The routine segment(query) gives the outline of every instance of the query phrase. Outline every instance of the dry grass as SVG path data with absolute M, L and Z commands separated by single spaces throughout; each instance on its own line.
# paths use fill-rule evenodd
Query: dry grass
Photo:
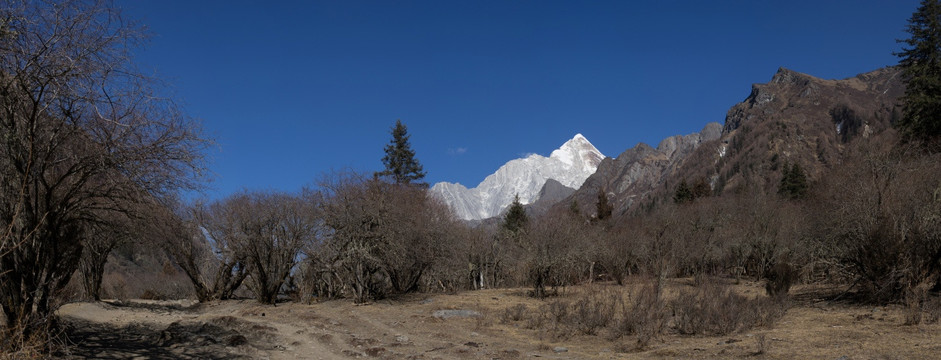
M 503 289 L 462 292 L 457 294 L 423 295 L 359 306 L 346 301 L 330 301 L 313 304 L 287 303 L 272 307 L 261 307 L 251 302 L 229 301 L 203 305 L 185 312 L 156 313 L 145 309 L 103 307 L 96 313 L 76 304 L 67 305 L 63 311 L 69 316 L 112 316 L 121 321 L 161 321 L 162 317 L 169 317 L 167 322 L 152 326 L 158 330 L 176 321 L 186 324 L 205 323 L 237 331 L 260 351 L 249 356 L 277 359 L 300 358 L 343 358 L 347 352 L 368 355 L 367 350 L 387 359 L 424 358 L 445 358 L 452 359 L 556 357 L 587 359 L 629 358 L 636 359 L 685 358 L 705 359 L 714 358 L 835 359 L 844 356 L 853 359 L 882 358 L 936 358 L 941 348 L 941 324 L 924 321 L 918 325 L 905 325 L 905 306 L 874 307 L 833 300 L 841 289 L 837 287 L 799 285 L 792 288 L 792 306 L 775 322 L 723 335 L 683 335 L 676 331 L 672 308 L 665 307 L 661 322 L 646 309 L 661 302 L 645 300 L 643 282 L 631 279 L 626 287 L 609 284 L 571 287 L 564 294 L 544 300 L 525 297 L 525 289 Z M 591 304 L 603 297 L 620 295 L 621 301 L 606 326 L 598 326 L 590 336 L 587 324 L 572 324 L 572 315 L 584 310 L 589 314 L 608 311 Z M 662 295 L 667 304 L 686 292 L 694 292 L 697 288 L 692 279 L 674 279 L 669 281 Z M 744 281 L 729 288 L 745 299 L 766 299 L 763 283 Z M 478 311 L 483 317 L 438 319 L 431 312 L 441 309 L 464 309 Z M 271 339 L 255 339 L 254 324 L 262 325 Z M 642 333 L 651 334 L 643 346 L 639 344 Z M 233 316 L 240 321 L 217 320 L 223 315 Z M 145 319 L 132 317 L 128 311 L 151 317 Z M 566 353 L 554 353 L 559 346 L 567 349 Z M 635 314 L 634 320 L 624 317 L 624 313 Z

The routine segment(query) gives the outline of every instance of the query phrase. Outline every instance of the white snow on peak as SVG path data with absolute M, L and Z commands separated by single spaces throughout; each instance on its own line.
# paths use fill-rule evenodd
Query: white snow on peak
M 582 134 L 577 134 L 547 157 L 533 153 L 526 157 L 512 160 L 503 165 L 494 173 L 486 177 L 477 187 L 469 189 L 460 184 L 443 182 L 435 184 L 430 192 L 447 203 L 457 216 L 466 220 L 477 220 L 498 216 L 512 202 L 514 195 L 519 195 L 521 203 L 528 204 L 536 201 L 540 191 L 548 179 L 553 179 L 570 188 L 579 188 L 586 179 L 597 170 L 597 166 L 605 156 L 599 151 Z

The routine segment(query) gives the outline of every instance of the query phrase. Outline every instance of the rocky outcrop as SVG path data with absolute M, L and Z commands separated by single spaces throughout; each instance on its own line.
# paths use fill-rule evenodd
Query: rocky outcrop
M 665 180 L 687 156 L 704 143 L 717 140 L 721 136 L 722 126 L 717 123 L 709 123 L 700 132 L 686 135 L 679 135 L 666 138 L 655 148 L 643 143 L 625 151 L 616 158 L 608 158 L 602 161 L 595 173 L 586 180 L 582 187 L 572 195 L 572 200 L 577 201 L 583 214 L 593 214 L 599 189 L 606 191 L 616 213 L 625 211 L 647 194 L 660 187 Z M 572 201 L 564 201 L 559 204 L 570 204 Z
M 884 110 L 894 105 L 896 99 L 904 93 L 904 86 L 899 77 L 899 71 L 895 68 L 889 67 L 841 80 L 825 80 L 781 67 L 773 76 L 770 82 L 763 84 L 753 84 L 750 94 L 745 100 L 731 108 L 726 117 L 723 132 L 728 134 L 748 122 L 765 121 L 776 118 L 795 116 L 827 120 L 829 109 L 839 104 L 846 104 L 868 115 Z
M 574 188 L 566 187 L 566 186 L 553 179 L 548 179 L 538 195 L 538 200 L 526 207 L 529 213 L 535 215 L 543 214 L 556 204 L 572 195 L 577 190 Z
M 859 136 L 868 136 L 889 129 L 900 113 L 897 103 L 899 97 L 905 93 L 898 68 L 888 67 L 841 80 L 826 80 L 780 67 L 768 83 L 753 85 L 749 96 L 742 102 L 733 106 L 727 114 L 719 150 L 696 156 L 701 162 L 714 159 L 708 168 L 686 163 L 674 181 L 679 181 L 681 176 L 690 179 L 697 177 L 710 178 L 715 191 L 722 192 L 748 183 L 775 190 L 781 165 L 799 163 L 812 179 L 840 162 L 843 144 Z

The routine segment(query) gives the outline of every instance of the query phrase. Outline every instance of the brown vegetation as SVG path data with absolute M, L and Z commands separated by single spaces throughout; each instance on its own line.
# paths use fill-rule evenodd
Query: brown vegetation
M 51 6 L 45 2 L 8 2 L 2 10 L 3 28 L 0 41 L 0 133 L 5 140 L 0 148 L 0 214 L 5 232 L 0 241 L 0 305 L 5 319 L 1 348 L 15 350 L 23 339 L 33 338 L 51 325 L 57 297 L 79 265 L 86 240 L 110 232 L 100 227 L 118 218 L 137 219 L 142 215 L 135 207 L 150 198 L 171 194 L 181 188 L 195 187 L 200 167 L 203 142 L 197 124 L 180 112 L 173 103 L 154 94 L 159 84 L 137 72 L 129 58 L 130 47 L 141 38 L 141 32 L 121 19 L 120 14 L 106 3 L 89 1 L 67 1 Z
M 423 188 L 410 185 L 392 184 L 354 174 L 341 174 L 320 183 L 324 196 L 321 208 L 322 224 L 327 235 L 322 241 L 307 244 L 305 268 L 302 281 L 304 288 L 316 292 L 307 295 L 322 297 L 348 296 L 361 303 L 383 298 L 392 294 L 404 294 L 419 290 L 421 285 L 432 286 L 455 282 L 453 271 L 441 271 L 447 267 L 436 266 L 439 261 L 461 257 L 457 254 L 450 254 L 455 237 L 452 229 L 458 225 L 444 205 L 429 197 Z M 436 280 L 424 276 L 438 276 Z
M 756 85 L 747 101 L 731 109 L 721 139 L 699 135 L 665 142 L 663 151 L 639 145 L 624 157 L 622 165 L 645 159 L 657 164 L 637 171 L 666 171 L 643 181 L 643 203 L 609 197 L 610 178 L 592 180 L 595 213 L 586 216 L 576 201 L 532 218 L 516 199 L 499 226 L 472 227 L 459 221 L 417 181 L 424 175 L 419 165 L 413 177 L 394 177 L 394 182 L 354 173 L 327 174 L 315 187 L 296 194 L 247 190 L 217 201 L 186 204 L 174 199 L 178 189 L 195 187 L 203 143 L 195 124 L 170 103 L 153 99 L 154 83 L 132 70 L 126 46 L 141 38 L 104 2 L 68 1 L 57 7 L 18 3 L 1 16 L 14 31 L 0 31 L 0 131 L 6 140 L 0 148 L 0 221 L 0 306 L 4 318 L 0 349 L 16 357 L 55 352 L 53 334 L 61 330 L 52 315 L 61 301 L 75 297 L 76 270 L 86 297 L 189 297 L 190 288 L 127 290 L 125 286 L 157 275 L 106 272 L 108 260 L 127 248 L 161 249 L 167 255 L 151 267 L 168 278 L 186 276 L 201 307 L 252 294 L 260 304 L 273 304 L 288 297 L 310 303 L 343 297 L 361 305 L 391 298 L 396 302 L 418 293 L 477 291 L 467 296 L 478 301 L 474 329 L 489 329 L 496 312 L 505 331 L 529 331 L 523 339 L 555 342 L 587 337 L 619 342 L 634 337 L 617 351 L 664 349 L 657 341 L 667 336 L 690 342 L 690 336 L 736 336 L 749 330 L 774 328 L 790 312 L 793 288 L 849 289 L 823 298 L 844 298 L 878 306 L 901 306 L 904 326 L 928 326 L 938 322 L 941 283 L 941 157 L 912 142 L 900 142 L 892 128 L 892 96 L 869 102 L 874 88 L 899 93 L 891 68 L 840 82 L 820 80 L 782 69 L 769 84 Z M 172 323 L 162 330 L 157 346 L 190 344 L 161 338 L 209 330 L 229 347 L 253 344 L 244 334 L 252 330 L 269 342 L 275 330 L 223 316 L 205 325 Z M 373 340 L 353 337 L 348 342 L 373 357 L 390 351 Z M 773 353 L 775 346 L 762 334 L 753 354 Z M 699 148 L 684 146 L 680 157 L 675 142 L 708 140 Z M 414 160 L 401 127 L 402 157 Z M 802 302 L 801 317 L 816 306 L 816 298 Z M 697 358 L 695 349 L 672 355 Z M 361 356 L 360 350 L 343 348 L 343 354 Z M 464 355 L 472 350 L 463 348 L 448 355 Z M 256 342 L 254 350 L 271 350 Z M 515 303 L 500 302 L 511 295 Z

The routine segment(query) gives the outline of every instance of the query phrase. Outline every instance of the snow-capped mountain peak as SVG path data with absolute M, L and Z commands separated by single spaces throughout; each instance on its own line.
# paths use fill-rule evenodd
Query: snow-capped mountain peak
M 477 187 L 469 189 L 459 184 L 443 182 L 435 184 L 431 189 L 432 193 L 448 204 L 458 217 L 467 220 L 485 219 L 499 215 L 512 202 L 514 195 L 519 195 L 521 203 L 528 204 L 538 200 L 539 192 L 548 179 L 553 179 L 565 186 L 576 189 L 594 172 L 604 156 L 581 133 L 576 135 L 552 152 L 548 158 L 534 153 L 526 157 L 509 161 L 492 174 L 486 177 Z
M 604 157 L 583 135 L 579 133 L 565 143 L 558 149 L 553 151 L 550 155 L 550 157 L 558 160 L 569 166 L 584 166 L 593 167 L 591 170 L 593 173 L 597 166 Z

